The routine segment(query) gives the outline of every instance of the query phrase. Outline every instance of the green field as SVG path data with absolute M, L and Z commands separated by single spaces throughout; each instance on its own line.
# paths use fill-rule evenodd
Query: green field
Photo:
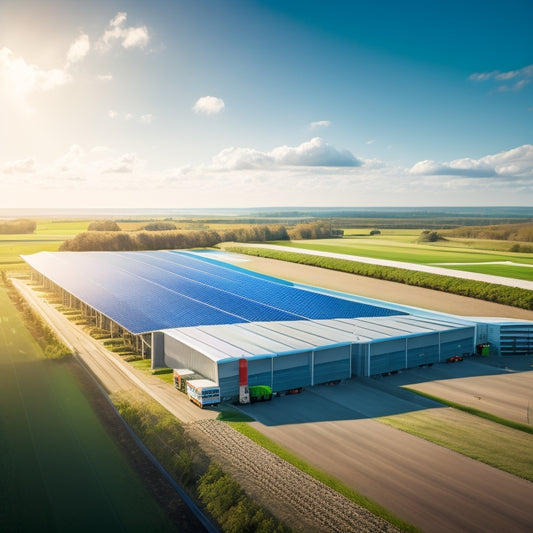
M 57 251 L 60 245 L 67 239 L 86 230 L 89 223 L 88 221 L 59 221 L 45 220 L 43 221 L 37 221 L 37 227 L 35 233 L 31 234 L 13 235 L 0 234 L 0 270 L 16 270 L 22 268 L 26 268 L 24 262 L 20 257 L 20 255 L 32 254 L 41 251 Z
M 451 408 L 443 409 L 435 409 L 418 411 L 380 418 L 378 421 L 456 451 L 462 454 L 533 482 L 533 435 L 466 413 Z
M 129 531 L 175 531 L 174 526 L 147 490 L 139 477 L 131 468 L 122 453 L 104 429 L 80 389 L 80 385 L 68 369 L 68 363 L 45 360 L 39 347 L 25 328 L 4 289 L 0 289 L 0 531 L 98 531 L 102 530 Z
M 291 248 L 302 248 L 312 250 L 412 263 L 489 274 L 533 281 L 533 268 L 510 264 L 503 264 L 495 265 L 482 263 L 501 262 L 510 262 L 522 265 L 533 265 L 533 254 L 498 252 L 484 249 L 462 248 L 459 242 L 444 241 L 432 244 L 417 244 L 415 235 L 402 231 L 387 233 L 373 239 L 367 236 L 363 238 L 345 237 L 341 239 L 327 239 L 289 242 L 285 241 L 278 241 L 273 243 Z M 452 265 L 448 263 L 469 263 L 469 265 Z

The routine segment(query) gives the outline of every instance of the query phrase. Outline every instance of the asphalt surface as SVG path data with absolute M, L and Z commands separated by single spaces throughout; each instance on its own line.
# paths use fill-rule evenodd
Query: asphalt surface
M 272 439 L 312 464 L 336 477 L 356 490 L 428 533 L 509 531 L 514 532 L 531 532 L 533 528 L 533 484 L 517 477 L 375 421 L 371 417 L 423 409 L 442 408 L 418 399 L 411 401 L 401 392 L 399 397 L 374 386 L 371 380 L 352 380 L 336 386 L 315 387 L 300 394 L 276 398 L 271 402 L 248 405 L 244 410 L 259 421 L 252 424 Z
M 493 414 L 497 416 L 525 424 L 533 424 L 533 357 L 523 356 L 520 362 L 525 363 L 529 362 L 529 366 L 524 365 L 521 371 L 515 370 L 516 366 L 509 361 L 507 366 L 506 357 L 500 358 L 502 367 L 500 368 L 484 364 L 482 356 L 451 364 L 434 365 L 430 368 L 414 368 L 386 378 L 391 385 L 408 387 Z

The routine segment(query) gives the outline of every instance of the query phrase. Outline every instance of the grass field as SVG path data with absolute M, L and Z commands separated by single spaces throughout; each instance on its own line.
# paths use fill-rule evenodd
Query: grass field
M 44 360 L 40 349 L 25 328 L 4 289 L 0 289 L 0 531 L 97 531 L 103 529 L 121 531 L 175 531 L 174 527 L 131 468 L 123 455 L 103 428 L 80 389 L 79 383 L 69 371 L 68 363 Z
M 391 426 L 456 451 L 462 454 L 533 482 L 533 435 L 466 413 L 451 408 L 443 409 L 435 409 L 418 411 L 381 418 L 376 420 Z
M 500 262 L 510 262 L 522 265 L 533 265 L 533 254 L 502 252 L 453 246 L 447 240 L 445 245 L 438 243 L 430 245 L 413 242 L 413 235 L 406 236 L 405 232 L 382 235 L 375 239 L 365 238 L 357 238 L 327 239 L 289 242 L 276 240 L 275 244 L 296 248 L 303 248 L 312 250 L 405 262 L 426 265 L 440 266 L 444 268 L 468 270 L 472 272 L 491 274 L 518 279 L 533 280 L 533 268 L 508 264 L 492 265 L 483 263 Z M 470 265 L 450 265 L 450 263 L 466 263 Z
M 90 221 L 61 221 L 43 220 L 37 222 L 37 227 L 35 233 L 31 234 L 15 235 L 0 235 L 0 270 L 14 270 L 26 268 L 24 261 L 19 256 L 36 253 L 40 251 L 57 251 L 60 245 L 67 239 L 86 230 Z

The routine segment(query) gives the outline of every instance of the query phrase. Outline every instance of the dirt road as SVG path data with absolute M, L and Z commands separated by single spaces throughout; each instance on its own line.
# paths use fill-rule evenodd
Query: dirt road
M 525 280 L 465 271 L 449 269 L 436 266 L 417 264 L 405 262 L 365 257 L 352 255 L 290 247 L 257 243 L 249 244 L 240 242 L 239 246 L 245 246 L 258 247 L 287 252 L 287 251 L 311 255 L 315 255 L 384 266 L 448 276 L 462 279 L 480 281 L 513 287 L 517 287 L 529 290 L 533 290 L 533 282 Z
M 333 271 L 316 267 L 271 259 L 249 256 L 238 256 L 243 260 L 237 264 L 244 268 L 292 281 L 362 296 L 420 308 L 462 316 L 485 317 L 501 317 L 528 320 L 533 320 L 533 311 L 513 307 L 427 289 L 345 273 Z

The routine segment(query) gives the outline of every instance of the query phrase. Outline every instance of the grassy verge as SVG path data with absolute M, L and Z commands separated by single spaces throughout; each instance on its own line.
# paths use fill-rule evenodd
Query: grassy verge
M 177 480 L 195 501 L 214 518 L 223 532 L 252 531 L 260 531 L 266 533 L 289 533 L 293 531 L 282 524 L 249 498 L 237 483 L 203 453 L 198 443 L 188 436 L 182 424 L 170 413 L 154 400 L 143 393 L 136 392 L 134 396 L 123 394 L 113 394 L 112 400 L 123 418 L 172 477 Z
M 334 477 L 309 464 L 273 441 L 247 423 L 239 421 L 235 422 L 226 420 L 232 427 L 255 442 L 319 481 L 330 487 L 355 503 L 367 509 L 374 514 L 386 520 L 403 531 L 412 532 L 420 531 L 414 526 L 402 520 L 375 502 L 358 493 L 354 490 Z M 234 415 L 228 414 L 229 417 L 234 416 L 238 418 L 238 415 Z
M 155 376 L 169 384 L 173 384 L 173 369 L 169 368 L 163 368 L 151 369 L 151 359 L 139 359 L 131 362 L 130 363 L 133 367 L 146 373 Z
M 7 295 L 21 314 L 24 324 L 41 348 L 46 358 L 61 360 L 72 356 L 72 352 L 60 341 L 54 333 L 32 309 L 25 299 L 20 296 L 17 290 L 13 285 L 10 279 L 9 280 L 4 272 L 2 272 L 2 282 L 6 289 Z
M 341 259 L 259 248 L 237 247 L 227 247 L 227 251 L 237 253 L 269 258 L 320 267 L 343 272 L 435 290 L 526 309 L 533 310 L 533 292 L 529 290 L 495 284 L 457 278 L 447 276 L 407 270 L 399 268 L 382 266 Z
M 533 434 L 533 426 L 528 425 L 514 421 L 499 417 L 490 413 L 454 402 L 408 387 L 404 387 L 405 389 L 418 395 L 470 414 L 477 416 L 504 426 L 531 434 Z
M 435 409 L 437 410 L 420 411 L 385 417 L 376 420 L 416 436 L 458 452 L 464 455 L 533 482 L 533 437 L 524 433 L 490 421 L 451 409 Z

